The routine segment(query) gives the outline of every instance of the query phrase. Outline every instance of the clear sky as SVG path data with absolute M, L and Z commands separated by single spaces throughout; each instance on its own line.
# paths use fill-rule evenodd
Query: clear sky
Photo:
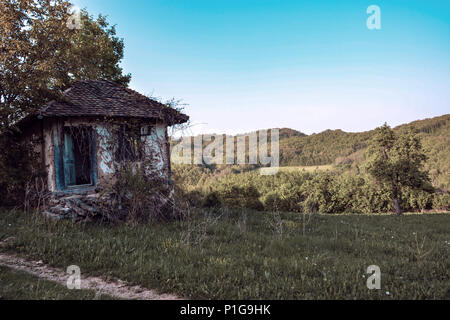
M 124 38 L 125 46 L 124 71 L 132 74 L 131 88 L 166 100 L 173 97 L 185 100 L 187 114 L 191 116 L 193 133 L 241 133 L 264 128 L 289 127 L 309 134 L 329 129 L 342 129 L 346 131 L 366 131 L 387 122 L 393 126 L 411 121 L 450 113 L 450 1 L 382 0 L 359 1 L 329 0 L 302 1 L 255 0 L 74 0 L 77 6 L 86 7 L 91 14 L 101 13 L 109 16 L 109 21 L 117 26 L 118 35 Z M 381 10 L 381 30 L 369 30 L 366 25 L 367 9 L 371 5 L 378 5 Z

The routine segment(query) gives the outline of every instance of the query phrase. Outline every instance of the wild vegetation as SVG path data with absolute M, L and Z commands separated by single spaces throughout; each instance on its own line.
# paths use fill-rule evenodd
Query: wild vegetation
M 16 212 L 2 212 L 0 222 L 0 242 L 8 238 L 0 250 L 20 255 L 36 261 L 41 260 L 48 265 L 63 269 L 76 262 L 84 275 L 120 278 L 130 283 L 193 299 L 448 299 L 450 276 L 449 271 L 448 228 L 450 216 L 445 214 L 405 215 L 401 216 L 387 215 L 378 216 L 364 215 L 324 215 L 265 213 L 248 210 L 221 210 L 191 212 L 190 218 L 179 222 L 157 222 L 136 226 L 119 224 L 107 227 L 100 225 L 47 220 L 41 215 L 33 215 Z M 368 266 L 375 264 L 381 268 L 381 290 L 370 290 L 366 287 Z
M 257 172 L 249 172 L 220 176 L 216 176 L 203 168 L 186 166 L 175 168 L 176 175 L 183 176 L 176 181 L 184 181 L 182 192 L 182 198 L 196 206 L 200 204 L 207 207 L 217 207 L 223 205 L 238 208 L 246 208 L 269 211 L 276 210 L 306 213 L 312 212 L 329 213 L 380 213 L 391 212 L 395 210 L 392 192 L 385 186 L 376 184 L 368 175 L 341 174 L 337 172 L 294 172 L 290 173 L 282 172 L 274 176 L 262 176 Z M 402 187 L 401 206 L 404 211 L 425 211 L 433 209 L 443 212 L 449 210 L 449 193 L 435 193 L 424 190 L 417 190 Z M 187 185 L 187 181 L 191 181 L 192 185 Z
M 285 129 L 281 129 L 280 134 L 280 162 L 282 167 L 289 166 L 305 166 L 334 165 L 340 169 L 346 169 L 358 172 L 364 159 L 364 155 L 371 139 L 375 135 L 375 130 L 359 133 L 347 133 L 340 130 L 328 131 L 308 136 L 294 133 L 289 129 L 287 134 L 283 135 Z M 429 171 L 431 180 L 434 187 L 448 191 L 450 187 L 450 147 L 450 114 L 424 120 L 420 120 L 394 128 L 395 134 L 402 134 L 414 128 L 418 131 L 418 136 L 421 140 L 426 155 L 428 159 L 425 163 L 425 169 Z
M 386 127 L 362 133 L 348 133 L 338 130 L 309 135 L 290 129 L 280 130 L 281 170 L 275 176 L 261 176 L 257 166 L 174 166 L 173 172 L 178 219 L 170 222 L 161 219 L 162 211 L 150 211 L 154 187 L 163 185 L 163 181 L 146 179 L 141 171 L 124 166 L 116 169 L 120 178 L 106 188 L 113 194 L 112 204 L 117 210 L 117 216 L 126 215 L 131 219 L 110 219 L 125 223 L 87 224 L 46 219 L 40 213 L 20 212 L 0 209 L 0 251 L 40 260 L 51 266 L 64 268 L 75 263 L 80 266 L 83 274 L 111 276 L 136 284 L 189 298 L 229 299 L 445 299 L 449 294 L 448 214 L 429 213 L 450 211 L 450 114 L 390 129 Z M 81 28 L 67 28 L 69 1 L 0 0 L 0 151 L 0 206 L 30 207 L 29 203 L 38 202 L 45 187 L 31 145 L 18 140 L 16 123 L 52 99 L 61 99 L 61 94 L 73 81 L 102 78 L 127 84 L 131 76 L 123 74 L 119 64 L 123 56 L 123 43 L 103 15 L 95 19 L 82 10 Z M 24 274 L 0 268 L 0 296 L 8 298 L 92 298 L 92 292 L 77 292 L 71 296 L 59 287 Z M 380 266 L 382 273 L 382 290 L 369 291 L 366 286 L 367 267 L 373 264 Z M 416 211 L 424 214 L 384 215 L 395 211 Z M 147 159 L 149 167 L 154 159 Z
M 282 157 L 280 172 L 274 176 L 261 176 L 256 166 L 206 166 L 179 165 L 174 167 L 174 178 L 182 197 L 192 205 L 199 206 L 226 206 L 270 211 L 275 210 L 298 212 L 343 213 L 376 213 L 410 211 L 424 212 L 429 210 L 450 211 L 450 196 L 448 189 L 450 171 L 446 160 L 450 154 L 450 115 L 440 117 L 421 121 L 391 129 L 385 126 L 369 132 L 358 134 L 347 134 L 340 131 L 333 135 L 330 131 L 308 137 L 285 129 L 280 130 L 280 153 Z M 288 157 L 293 146 L 299 147 L 298 156 L 293 155 Z M 307 157 L 315 161 L 304 161 L 300 152 L 306 152 Z M 295 162 L 297 166 L 287 167 L 282 166 Z M 307 168 L 303 165 L 315 164 Z M 448 141 L 442 145 L 440 141 Z

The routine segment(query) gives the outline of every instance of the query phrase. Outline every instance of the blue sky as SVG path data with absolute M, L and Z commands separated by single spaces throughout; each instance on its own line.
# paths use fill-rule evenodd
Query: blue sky
M 112 24 L 116 24 L 119 36 L 124 38 L 125 46 L 124 71 L 132 74 L 131 87 L 139 92 L 152 95 L 165 100 L 175 97 L 187 103 L 186 112 L 192 117 L 192 133 L 241 133 L 264 128 L 289 127 L 309 134 L 329 129 L 342 129 L 346 131 L 366 131 L 387 122 L 393 126 L 411 121 L 450 113 L 450 1 L 381 0 L 353 1 L 208 0 L 147 0 L 74 0 L 77 6 L 86 7 L 91 14 L 105 13 Z M 368 6 L 375 4 L 381 8 L 381 30 L 369 30 L 366 25 Z

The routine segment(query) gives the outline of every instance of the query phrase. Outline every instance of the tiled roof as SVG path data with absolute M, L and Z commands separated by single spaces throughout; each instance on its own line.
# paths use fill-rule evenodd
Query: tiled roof
M 40 110 L 40 115 L 44 117 L 74 117 L 95 116 L 128 117 L 160 120 L 170 125 L 179 124 L 187 122 L 190 118 L 186 115 L 181 113 L 176 110 L 149 98 L 135 91 L 110 81 L 104 80 L 88 80 L 77 82 L 70 88 L 64 92 L 63 98 L 58 101 L 53 101 L 49 103 Z

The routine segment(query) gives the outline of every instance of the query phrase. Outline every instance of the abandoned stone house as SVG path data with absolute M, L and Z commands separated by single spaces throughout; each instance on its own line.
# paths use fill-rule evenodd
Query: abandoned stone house
M 170 148 L 168 136 L 168 127 L 187 122 L 188 116 L 128 88 L 105 80 L 75 82 L 72 87 L 65 91 L 62 98 L 47 104 L 36 113 L 24 119 L 21 123 L 24 138 L 33 141 L 45 169 L 47 189 L 58 199 L 53 201 L 59 211 L 67 212 L 72 208 L 66 203 L 75 201 L 80 202 L 83 196 L 96 193 L 102 185 L 111 180 L 119 163 L 138 163 L 151 154 L 152 164 L 151 170 L 166 180 L 170 180 Z

